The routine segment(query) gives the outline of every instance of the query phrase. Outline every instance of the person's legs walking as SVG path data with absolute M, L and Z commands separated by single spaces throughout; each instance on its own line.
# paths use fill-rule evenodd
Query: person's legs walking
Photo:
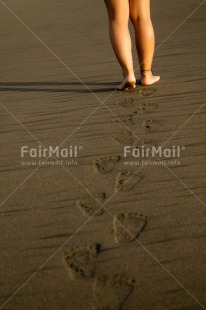
M 123 75 L 124 79 L 123 83 L 120 85 L 119 89 L 124 89 L 128 87 L 133 88 L 137 87 L 135 86 L 136 81 L 133 68 L 133 64 L 131 43 L 131 39 L 128 26 L 129 18 L 129 0 L 104 0 L 108 11 L 109 23 L 109 30 L 111 42 L 116 56 L 122 68 Z
M 159 81 L 160 77 L 158 76 L 153 76 L 152 71 L 151 71 L 154 52 L 155 40 L 154 32 L 152 24 L 150 17 L 150 0 L 129 0 L 130 18 L 134 27 L 136 40 L 136 45 L 138 54 L 141 73 L 141 81 L 143 85 L 149 85 Z

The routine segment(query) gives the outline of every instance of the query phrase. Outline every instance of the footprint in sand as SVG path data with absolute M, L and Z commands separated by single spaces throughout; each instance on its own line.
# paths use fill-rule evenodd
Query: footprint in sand
M 133 115 L 131 114 L 127 115 L 121 115 L 116 118 L 115 117 L 115 122 L 123 126 L 126 125 L 128 127 L 132 126 L 133 124 L 134 126 Z
M 150 138 L 144 138 L 143 140 L 142 138 L 142 143 L 139 143 L 139 140 L 137 143 L 133 144 L 133 147 L 141 150 L 144 145 L 145 149 L 148 148 L 152 148 L 150 147 L 159 145 L 156 143 L 158 142 Z
M 138 106 L 138 108 L 136 112 L 137 113 L 148 113 L 153 111 L 158 107 L 158 103 L 140 103 Z
M 100 245 L 98 244 L 94 244 L 96 245 L 90 246 L 72 248 L 65 252 L 64 259 L 65 262 L 68 269 L 70 278 L 73 279 L 77 279 L 90 278 L 94 275 L 95 271 L 95 260 L 97 255 L 100 251 Z
M 122 115 L 117 118 L 115 118 L 115 122 L 119 123 L 120 125 L 125 126 L 122 124 L 124 124 L 129 127 L 130 126 L 134 125 L 133 116 L 134 115 L 130 114 L 128 115 Z
M 132 292 L 134 285 L 134 280 L 130 279 L 124 275 L 114 274 L 116 275 L 109 276 L 99 275 L 94 281 L 93 287 L 94 293 L 94 299 L 93 310 L 120 310 Z
M 133 107 L 134 99 L 133 98 L 130 98 L 126 99 L 120 102 L 119 105 L 123 107 L 124 108 L 129 108 Z
M 144 175 L 143 173 L 137 173 L 130 171 L 122 171 L 117 174 L 115 182 L 115 186 L 114 191 L 117 192 L 121 191 L 124 192 L 130 191 L 137 183 L 143 179 Z
M 154 131 L 158 129 L 160 128 L 158 127 L 161 127 L 164 122 L 165 121 L 160 120 L 156 120 L 152 119 L 151 120 L 147 120 L 143 122 L 143 127 L 147 133 L 149 131 Z
M 95 197 L 91 197 L 83 199 L 77 200 L 77 205 L 82 211 L 84 215 L 89 216 L 93 216 L 94 214 L 98 216 L 102 214 L 103 212 L 103 206 L 100 205 L 104 202 L 104 201 L 106 198 L 106 193 L 95 193 L 93 196 Z M 99 201 L 100 203 L 97 202 Z
M 111 172 L 114 167 L 116 163 L 118 163 L 121 157 L 119 156 L 108 156 L 104 157 L 101 157 L 95 160 L 94 163 L 94 169 L 96 173 L 98 173 L 102 174 Z
M 137 92 L 139 96 L 146 97 L 151 95 L 158 89 L 152 88 L 142 88 L 140 89 L 136 88 L 135 92 Z
M 142 139 L 142 143 L 138 143 L 140 142 L 138 140 L 137 142 L 133 144 L 133 149 L 135 149 L 139 150 L 139 158 L 144 158 L 148 156 L 149 158 L 152 154 L 152 152 L 151 151 L 153 147 L 158 147 L 158 142 L 152 139 L 148 138 L 149 139 L 145 138 L 147 139 Z
M 145 227 L 147 223 L 147 217 L 143 216 L 142 214 L 134 213 L 124 213 L 116 215 L 113 221 L 113 233 L 115 242 L 119 244 L 123 244 L 128 243 L 136 239 L 143 230 Z
M 120 144 L 125 146 L 126 145 L 133 145 L 134 141 L 132 134 L 130 131 L 127 131 L 120 133 L 113 136 L 114 137 L 112 138 Z

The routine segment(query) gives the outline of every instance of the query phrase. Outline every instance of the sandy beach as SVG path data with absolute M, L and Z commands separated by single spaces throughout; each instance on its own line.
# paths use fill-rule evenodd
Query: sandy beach
M 161 310 L 197 310 L 206 309 L 206 169 L 205 145 L 206 139 L 205 117 L 206 107 L 206 58 L 205 25 L 206 1 L 188 0 L 152 0 L 152 17 L 156 35 L 156 49 L 153 71 L 161 76 L 160 83 L 146 87 L 139 86 L 132 92 L 114 91 L 121 80 L 121 72 L 109 42 L 107 14 L 103 1 L 90 0 L 87 4 L 83 1 L 25 0 L 0 0 L 1 9 L 0 48 L 0 121 L 1 146 L 0 163 L 1 186 L 0 263 L 0 310 Z M 179 147 L 180 156 L 172 158 L 150 157 L 135 157 L 131 150 L 141 150 L 161 147 L 168 149 Z M 63 150 L 60 156 L 41 153 L 50 147 Z M 133 50 L 137 79 L 140 79 L 137 56 L 134 45 Z M 129 152 L 124 156 L 125 146 Z M 67 149 L 71 153 L 65 155 Z

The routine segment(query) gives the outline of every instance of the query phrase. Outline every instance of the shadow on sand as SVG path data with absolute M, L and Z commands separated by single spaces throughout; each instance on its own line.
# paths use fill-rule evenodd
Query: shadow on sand
M 89 93 L 94 92 L 92 93 L 110 92 L 115 90 L 119 84 L 118 82 L 109 83 L 105 82 L 100 83 L 96 82 L 83 82 L 84 84 L 80 82 L 0 82 L 0 92 L 5 92 L 9 91 L 18 92 L 58 92 L 85 93 Z M 93 87 L 96 86 L 104 86 L 99 88 Z M 66 89 L 65 86 L 69 86 Z M 77 87 L 81 85 L 81 88 Z M 109 87 L 103 87 L 107 86 Z

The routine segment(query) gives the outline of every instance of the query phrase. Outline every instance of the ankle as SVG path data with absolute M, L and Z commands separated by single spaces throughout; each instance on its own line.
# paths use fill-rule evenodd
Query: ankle
M 128 66 L 130 67 L 126 66 L 128 67 L 122 66 L 122 72 L 123 76 L 127 77 L 128 76 L 134 74 L 134 71 L 133 66 Z
M 140 70 L 141 74 L 141 75 L 145 75 L 146 76 L 151 74 L 152 73 L 152 69 L 142 69 Z
M 126 71 L 128 72 L 123 72 L 123 75 L 124 79 L 128 79 L 135 80 L 135 76 L 134 71 Z

